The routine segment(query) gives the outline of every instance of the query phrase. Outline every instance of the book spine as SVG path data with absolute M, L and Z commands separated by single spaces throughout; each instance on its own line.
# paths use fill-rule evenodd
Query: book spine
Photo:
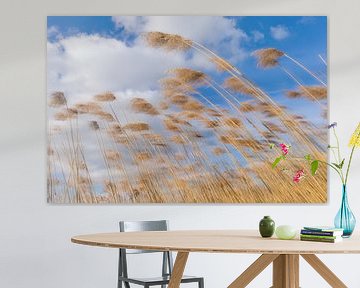
M 331 239 L 317 238 L 311 238 L 305 237 L 307 238 L 301 237 L 301 239 L 300 237 L 301 241 L 306 241 L 321 242 L 331 243 L 335 243 L 335 239 Z
M 335 239 L 340 238 L 340 236 L 338 237 L 334 236 L 330 236 L 314 235 L 308 235 L 300 234 L 301 237 L 306 238 L 322 239 Z
M 306 235 L 310 235 L 327 236 L 334 236 L 334 232 L 328 231 L 323 231 L 307 230 L 303 230 L 305 229 L 301 230 L 301 234 Z

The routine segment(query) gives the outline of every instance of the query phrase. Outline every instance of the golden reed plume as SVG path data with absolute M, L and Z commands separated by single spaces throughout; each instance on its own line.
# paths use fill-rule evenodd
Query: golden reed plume
M 252 87 L 242 79 L 234 77 L 230 77 L 226 79 L 223 86 L 235 92 L 238 92 L 245 95 L 256 96 L 258 95 L 258 90 L 257 92 L 256 88 Z
M 59 92 L 59 91 L 51 94 L 50 100 L 48 105 L 51 107 L 59 107 L 63 106 L 67 104 L 67 101 L 65 96 L 63 92 Z
M 253 53 L 258 59 L 258 65 L 261 67 L 266 68 L 270 68 L 278 65 L 279 63 L 279 58 L 283 56 L 284 56 L 285 53 L 277 49 L 273 48 L 264 48 L 266 49 L 261 49 L 257 50 Z
M 186 39 L 179 35 L 163 33 L 164 32 L 148 32 L 143 35 L 144 39 L 145 39 L 149 46 L 156 48 L 163 48 L 167 50 L 178 50 L 182 51 L 190 49 L 193 41 Z
M 115 95 L 113 93 L 109 92 L 104 92 L 106 93 L 99 94 L 94 96 L 94 99 L 97 101 L 102 102 L 106 102 L 115 101 L 116 99 Z
M 131 101 L 131 105 L 132 109 L 136 112 L 139 112 L 151 115 L 158 115 L 159 113 L 155 107 L 150 103 L 144 99 L 142 98 L 135 98 Z
M 301 98 L 306 98 L 312 101 L 322 100 L 327 99 L 327 88 L 322 86 L 300 86 L 298 91 L 287 91 L 286 94 L 287 97 L 292 99 Z

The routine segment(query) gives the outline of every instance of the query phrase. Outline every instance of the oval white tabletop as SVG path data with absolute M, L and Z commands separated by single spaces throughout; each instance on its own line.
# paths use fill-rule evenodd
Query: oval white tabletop
M 275 238 L 262 238 L 256 230 L 192 230 L 188 231 L 140 232 L 129 232 L 101 233 L 75 236 L 70 240 L 74 243 L 93 246 L 118 248 L 135 249 L 169 251 L 192 252 L 234 253 L 269 254 L 341 254 L 348 253 L 355 254 L 360 253 L 360 239 L 359 235 L 355 235 L 338 243 L 326 243 L 301 241 L 297 238 L 292 240 L 282 240 Z

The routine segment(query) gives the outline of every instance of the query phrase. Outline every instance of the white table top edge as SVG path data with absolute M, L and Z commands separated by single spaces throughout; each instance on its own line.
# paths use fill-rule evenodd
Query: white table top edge
M 70 239 L 73 243 L 100 247 L 164 251 L 185 252 L 220 253 L 263 254 L 360 254 L 360 235 L 354 235 L 350 238 L 337 243 L 331 243 L 300 241 L 298 237 L 292 240 L 281 240 L 274 237 L 270 238 L 262 238 L 256 230 L 174 230 L 163 232 L 129 232 L 101 233 L 75 236 Z

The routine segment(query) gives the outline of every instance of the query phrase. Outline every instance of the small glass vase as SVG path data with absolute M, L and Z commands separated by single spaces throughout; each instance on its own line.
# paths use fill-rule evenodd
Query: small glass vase
M 346 185 L 343 185 L 342 194 L 342 199 L 341 206 L 335 218 L 334 223 L 335 227 L 337 228 L 341 228 L 344 230 L 343 233 L 343 238 L 347 238 L 351 236 L 354 230 L 356 224 L 356 220 L 354 215 L 351 210 L 348 203 L 347 190 L 347 189 Z
M 275 223 L 271 218 L 270 216 L 264 216 L 264 217 L 259 223 L 259 231 L 262 237 L 266 238 L 271 237 L 272 237 L 275 231 Z

